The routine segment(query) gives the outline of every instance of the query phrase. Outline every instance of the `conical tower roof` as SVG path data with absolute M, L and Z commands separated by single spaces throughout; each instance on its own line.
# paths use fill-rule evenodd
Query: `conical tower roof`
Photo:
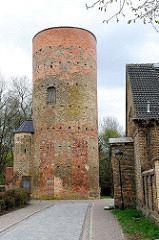
M 28 121 L 24 121 L 21 125 L 14 133 L 34 133 L 33 122 L 32 120 L 26 120 Z

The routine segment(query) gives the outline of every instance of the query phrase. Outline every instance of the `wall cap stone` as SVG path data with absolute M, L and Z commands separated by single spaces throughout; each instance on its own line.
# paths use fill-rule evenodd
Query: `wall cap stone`
M 133 137 L 126 137 L 122 138 L 109 138 L 109 144 L 125 143 L 133 143 L 134 142 L 132 138 Z
M 156 161 L 159 160 L 159 157 L 155 158 L 153 158 L 152 161 Z
M 154 173 L 154 169 L 149 169 L 151 170 L 144 171 L 142 172 L 142 176 L 145 175 L 153 175 Z

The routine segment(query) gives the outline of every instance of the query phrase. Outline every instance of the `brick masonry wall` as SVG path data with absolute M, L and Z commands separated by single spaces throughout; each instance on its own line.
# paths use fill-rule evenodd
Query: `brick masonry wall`
M 35 133 L 34 136 L 34 161 L 33 165 L 34 185 L 34 194 L 41 197 L 68 198 L 98 198 L 99 194 L 98 140 L 97 121 L 97 77 L 96 54 L 96 39 L 91 33 L 83 29 L 73 28 L 53 28 L 41 32 L 33 38 L 33 120 Z M 48 104 L 47 100 L 48 96 L 47 91 L 48 86 L 56 88 L 56 104 Z
M 32 134 L 30 133 L 16 133 L 14 136 L 14 164 L 13 169 L 14 167 L 13 183 L 14 187 L 21 187 L 21 184 L 22 176 L 31 176 L 32 165 L 31 160 L 32 162 Z
M 11 188 L 12 187 L 13 179 L 13 167 L 7 167 L 6 170 L 5 181 L 5 185 Z
M 135 117 L 135 111 L 133 99 L 131 86 L 130 81 L 128 74 L 127 73 L 126 82 L 126 136 L 128 137 L 132 137 L 135 129 L 135 126 L 133 120 Z
M 153 160 L 151 159 L 155 158 L 159 156 L 159 130 L 158 121 L 156 121 L 152 120 L 151 122 L 150 120 L 150 128 L 149 126 L 150 132 L 150 159 Z M 153 162 L 152 165 L 154 168 Z
M 134 134 L 134 156 L 135 178 L 135 182 L 134 182 L 136 186 L 136 202 L 139 206 L 143 201 L 143 190 L 142 185 L 141 168 L 141 155 L 139 141 L 139 137 L 138 130 L 137 128 Z
M 137 202 L 139 206 L 143 206 L 143 187 L 141 174 L 143 171 L 147 171 L 154 168 L 154 163 L 151 159 L 158 157 L 159 142 L 158 125 L 155 120 L 149 120 L 149 123 L 147 123 L 145 120 L 134 123 L 134 124 L 136 128 L 133 135 L 134 141 L 134 150 L 135 164 L 136 180 L 136 184 Z M 147 131 L 149 131 L 149 137 L 147 137 Z M 148 130 L 147 128 L 147 124 L 150 124 Z
M 115 153 L 117 149 L 120 149 L 123 153 L 123 157 L 121 160 L 121 170 L 122 180 L 123 196 L 124 204 L 125 208 L 134 208 L 136 203 L 135 204 L 135 199 L 136 191 L 134 182 L 135 180 L 134 161 L 134 151 L 133 142 L 129 142 L 131 143 L 123 143 L 111 144 L 112 154 L 113 175 L 114 183 L 114 192 L 115 208 L 121 208 L 121 191 L 120 182 L 119 167 L 119 163 L 117 159 L 115 157 Z

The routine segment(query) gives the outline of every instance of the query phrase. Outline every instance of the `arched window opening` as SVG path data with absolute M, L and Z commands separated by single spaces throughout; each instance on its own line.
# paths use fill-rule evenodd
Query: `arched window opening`
M 55 87 L 48 87 L 47 90 L 47 99 L 48 97 L 47 102 L 49 104 L 55 104 L 56 102 L 56 91 Z

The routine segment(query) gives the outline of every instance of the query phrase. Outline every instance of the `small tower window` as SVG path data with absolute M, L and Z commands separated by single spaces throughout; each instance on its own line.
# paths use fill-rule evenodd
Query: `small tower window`
M 56 100 L 56 91 L 55 87 L 48 87 L 47 90 L 47 103 L 50 104 L 55 104 Z

